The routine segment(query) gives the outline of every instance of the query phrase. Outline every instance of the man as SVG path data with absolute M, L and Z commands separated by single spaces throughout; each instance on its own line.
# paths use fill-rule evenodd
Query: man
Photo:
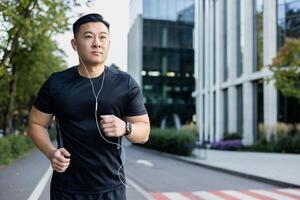
M 51 200 L 90 199 L 120 200 L 126 199 L 122 164 L 120 143 L 123 135 L 132 143 L 144 143 L 148 140 L 150 129 L 149 119 L 143 103 L 143 97 L 137 84 L 129 74 L 113 68 L 106 67 L 104 63 L 108 53 L 110 42 L 109 24 L 98 14 L 88 14 L 78 19 L 73 25 L 74 37 L 71 41 L 71 45 L 78 54 L 79 60 L 79 65 L 51 75 L 41 88 L 39 92 L 29 117 L 28 132 L 35 144 L 49 159 L 54 170 L 51 183 Z M 54 147 L 49 139 L 47 129 L 54 115 L 59 124 L 58 131 L 58 148 Z

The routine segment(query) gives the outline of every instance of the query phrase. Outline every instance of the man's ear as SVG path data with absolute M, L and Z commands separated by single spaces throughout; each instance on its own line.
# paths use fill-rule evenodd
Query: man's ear
M 77 51 L 76 42 L 74 38 L 71 40 L 71 44 L 74 50 Z

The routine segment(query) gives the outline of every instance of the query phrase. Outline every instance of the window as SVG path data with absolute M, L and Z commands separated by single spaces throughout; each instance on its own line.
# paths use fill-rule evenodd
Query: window
M 239 134 L 243 134 L 243 89 L 242 85 L 238 85 L 237 88 L 237 133 Z
M 255 16 L 254 14 L 255 20 L 254 19 L 255 27 L 256 30 L 255 33 L 255 52 L 256 58 L 255 60 L 254 71 L 258 71 L 262 69 L 263 67 L 263 0 L 255 0 Z
M 244 1 L 238 1 L 238 5 L 237 14 L 239 20 L 238 27 L 238 42 L 239 46 L 238 49 L 238 53 L 237 60 L 238 58 L 237 67 L 237 77 L 239 77 L 242 75 L 243 71 L 243 60 L 244 54 L 243 56 L 244 44 L 244 37 L 245 39 L 244 31 L 243 26 L 244 28 L 244 14 L 245 10 Z
M 288 37 L 295 38 L 299 38 L 300 36 L 300 0 L 277 0 L 277 47 L 279 48 L 283 46 L 285 41 L 285 38 Z
M 228 118 L 228 89 L 224 89 L 223 92 L 223 111 L 224 109 L 223 116 L 223 120 L 224 134 L 228 133 L 229 132 L 228 125 L 228 121 L 229 123 Z

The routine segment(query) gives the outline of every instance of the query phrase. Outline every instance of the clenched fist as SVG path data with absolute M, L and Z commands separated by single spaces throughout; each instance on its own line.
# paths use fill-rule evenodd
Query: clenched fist
M 125 134 L 126 130 L 126 124 L 124 121 L 117 117 L 113 115 L 101 115 L 100 125 L 104 132 L 105 136 L 110 137 L 119 137 Z
M 56 149 L 51 152 L 48 157 L 51 163 L 53 170 L 60 173 L 64 172 L 68 167 L 70 163 L 70 156 L 71 156 L 69 152 L 64 148 L 58 148 L 60 149 Z

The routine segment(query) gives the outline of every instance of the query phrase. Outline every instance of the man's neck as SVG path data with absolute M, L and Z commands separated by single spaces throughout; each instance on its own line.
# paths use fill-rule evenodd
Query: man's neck
M 87 66 L 89 65 L 84 66 L 82 63 L 80 63 L 77 69 L 80 75 L 85 77 L 87 78 L 91 77 L 89 78 L 94 78 L 100 76 L 103 72 L 105 67 L 104 64 L 92 66 L 91 65 Z

